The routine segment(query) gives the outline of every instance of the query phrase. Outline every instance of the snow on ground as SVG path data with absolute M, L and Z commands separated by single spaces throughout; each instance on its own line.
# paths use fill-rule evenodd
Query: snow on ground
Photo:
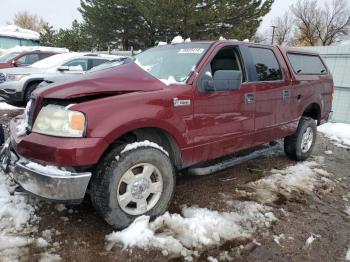
M 111 249 L 115 243 L 122 243 L 124 248 L 133 247 L 146 248 L 144 249 L 154 248 L 162 250 L 162 254 L 170 254 L 181 255 L 185 257 L 196 255 L 196 250 L 200 250 L 206 247 L 216 246 L 221 244 L 226 241 L 245 238 L 251 239 L 256 231 L 260 228 L 268 228 L 276 218 L 269 207 L 253 202 L 237 202 L 236 208 L 235 212 L 219 212 L 203 208 L 187 207 L 182 209 L 182 215 L 166 213 L 151 223 L 149 216 L 143 216 L 136 219 L 133 224 L 123 231 L 112 233 L 106 237 L 109 242 L 107 249 Z
M 320 188 L 326 192 L 333 189 L 334 184 L 330 179 L 332 175 L 326 171 L 319 168 L 319 164 L 313 161 L 307 161 L 305 162 L 301 162 L 293 166 L 290 166 L 283 170 L 271 170 L 272 175 L 266 177 L 256 181 L 251 182 L 244 186 L 245 190 L 236 190 L 237 193 L 242 196 L 266 204 L 270 204 L 282 198 L 286 200 L 297 199 L 302 197 L 306 194 L 311 195 L 315 188 Z
M 23 261 L 26 257 L 30 257 L 29 249 L 32 245 L 44 250 L 40 261 L 59 261 L 59 256 L 54 254 L 46 253 L 45 249 L 50 246 L 52 232 L 49 230 L 43 232 L 41 237 L 35 238 L 33 235 L 38 232 L 38 228 L 37 224 L 40 219 L 35 213 L 42 203 L 37 199 L 29 197 L 27 194 L 15 192 L 16 186 L 7 176 L 0 172 L 0 261 Z
M 13 194 L 15 186 L 7 177 L 0 173 L 0 260 L 3 261 L 7 259 L 14 260 L 22 253 L 26 246 L 32 243 L 33 239 L 28 235 L 38 229 L 32 224 L 38 219 L 35 215 L 35 204 L 32 199 L 30 199 L 23 195 Z
M 22 110 L 23 108 L 16 107 L 8 104 L 5 102 L 0 102 L 0 110 Z
M 318 127 L 318 131 L 325 134 L 328 138 L 335 142 L 337 146 L 350 146 L 350 124 L 338 123 L 327 123 Z
M 345 261 L 350 261 L 350 248 L 348 248 L 345 259 Z
M 333 189 L 332 175 L 321 168 L 319 163 L 313 161 L 309 161 L 290 166 L 282 170 L 271 170 L 271 175 L 250 183 L 243 185 L 243 189 L 235 191 L 237 196 L 244 197 L 250 201 L 237 200 L 227 195 L 223 195 L 223 200 L 230 208 L 230 212 L 220 212 L 206 208 L 186 207 L 182 209 L 182 214 L 169 214 L 168 212 L 151 222 L 148 216 L 139 217 L 127 228 L 122 231 L 116 231 L 106 236 L 107 244 L 106 248 L 109 252 L 116 244 L 127 248 L 156 249 L 161 250 L 163 255 L 183 256 L 185 259 L 192 260 L 193 256 L 198 256 L 201 251 L 207 247 L 219 246 L 227 241 L 238 239 L 247 239 L 253 241 L 256 234 L 261 231 L 270 227 L 277 219 L 273 213 L 274 209 L 267 205 L 272 203 L 282 196 L 287 200 L 303 195 L 311 195 L 316 188 L 319 193 Z M 276 244 L 282 237 L 276 236 Z M 322 162 L 321 158 L 315 157 L 318 162 Z

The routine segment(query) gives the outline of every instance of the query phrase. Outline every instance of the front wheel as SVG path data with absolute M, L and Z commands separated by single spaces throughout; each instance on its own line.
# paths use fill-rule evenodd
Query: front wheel
M 104 218 L 109 224 L 118 229 L 127 227 L 137 217 L 143 215 L 147 215 L 153 218 L 162 214 L 168 209 L 175 189 L 175 178 L 174 169 L 168 156 L 159 149 L 151 147 L 140 147 L 119 155 L 120 150 L 116 149 L 111 151 L 101 162 L 97 168 L 91 183 L 91 196 L 92 202 L 95 208 Z
M 311 155 L 316 142 L 317 132 L 317 128 L 315 120 L 311 118 L 307 117 L 302 117 L 299 123 L 297 131 L 294 135 L 286 137 L 284 140 L 284 150 L 286 155 L 291 159 L 297 161 L 302 161 L 307 159 Z

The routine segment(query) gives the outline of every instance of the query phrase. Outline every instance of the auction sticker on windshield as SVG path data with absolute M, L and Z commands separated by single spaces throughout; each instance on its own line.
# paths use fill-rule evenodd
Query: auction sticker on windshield
M 203 48 L 188 48 L 184 49 L 180 49 L 178 53 L 181 54 L 201 54 L 203 53 L 205 49 Z

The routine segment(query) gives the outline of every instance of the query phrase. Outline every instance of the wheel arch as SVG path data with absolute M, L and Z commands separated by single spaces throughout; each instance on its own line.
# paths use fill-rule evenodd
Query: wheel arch
M 310 103 L 304 110 L 302 114 L 302 117 L 309 117 L 317 121 L 317 125 L 319 125 L 321 121 L 321 107 L 318 103 L 314 102 L 312 103 Z
M 178 142 L 172 134 L 166 130 L 162 128 L 156 127 L 140 127 L 142 128 L 137 128 L 124 133 L 114 140 L 105 151 L 101 158 L 116 146 L 121 145 L 127 144 L 135 142 L 139 142 L 147 140 L 151 142 L 155 143 L 162 147 L 165 151 L 169 153 L 169 157 L 176 169 L 181 169 L 182 165 L 182 156 L 179 144 Z
M 34 84 L 38 84 L 38 85 L 45 79 L 41 78 L 34 78 L 36 79 L 31 79 L 27 81 L 24 85 L 22 94 L 22 98 L 24 101 L 26 93 L 28 89 L 28 87 Z

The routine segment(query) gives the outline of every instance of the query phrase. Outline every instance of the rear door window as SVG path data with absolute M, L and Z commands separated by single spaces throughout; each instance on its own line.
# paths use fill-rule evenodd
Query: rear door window
M 252 55 L 255 68 L 257 76 L 257 81 L 276 81 L 281 80 L 283 79 L 282 74 L 282 72 L 280 66 L 274 53 L 271 49 L 266 48 L 254 47 L 249 47 L 250 51 Z
M 30 65 L 40 60 L 38 54 L 27 54 L 29 55 L 25 55 L 19 58 L 17 61 L 21 63 L 21 64 Z
M 301 54 L 292 53 L 288 53 L 288 58 L 292 66 L 293 70 L 296 74 L 302 75 L 307 74 L 316 75 L 327 74 L 327 70 L 325 66 L 321 60 L 319 56 L 315 55 Z
M 78 66 L 82 66 L 81 67 L 83 70 L 84 71 L 88 70 L 88 59 L 83 58 L 81 59 L 75 59 L 71 61 L 64 64 L 64 66 L 74 67 Z
M 49 57 L 53 55 L 54 54 L 48 53 L 40 53 L 40 59 L 44 59 Z
M 89 67 L 88 70 L 104 63 L 108 61 L 109 60 L 103 59 L 90 59 Z

